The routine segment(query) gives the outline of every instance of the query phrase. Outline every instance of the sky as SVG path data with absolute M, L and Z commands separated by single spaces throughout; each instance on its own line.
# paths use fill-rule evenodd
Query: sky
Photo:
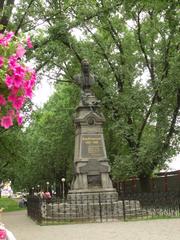
M 48 101 L 49 97 L 54 93 L 54 88 L 53 84 L 49 84 L 48 80 L 45 78 L 43 78 L 39 84 L 35 87 L 34 96 L 33 94 L 32 102 L 38 107 L 43 107 L 43 104 Z
M 180 170 L 180 154 L 178 154 L 173 160 L 172 162 L 168 164 L 170 170 Z

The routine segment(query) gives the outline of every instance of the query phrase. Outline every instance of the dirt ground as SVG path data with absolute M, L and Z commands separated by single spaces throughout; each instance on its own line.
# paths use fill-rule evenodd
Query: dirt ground
M 2 214 L 1 220 L 9 230 L 13 232 L 17 239 L 18 240 L 180 240 L 180 219 L 154 220 L 142 221 L 120 222 L 97 223 L 81 224 L 58 225 L 54 226 L 40 226 L 36 224 L 27 216 L 26 211 L 17 211 L 19 212 L 5 213 Z

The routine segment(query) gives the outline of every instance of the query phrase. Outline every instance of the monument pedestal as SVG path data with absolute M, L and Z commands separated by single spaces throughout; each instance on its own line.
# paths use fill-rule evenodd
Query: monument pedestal
M 68 193 L 67 199 L 68 203 L 87 203 L 85 202 L 93 203 L 101 201 L 104 202 L 118 202 L 118 195 L 116 191 L 113 187 L 112 182 L 109 175 L 110 171 L 110 167 L 108 162 L 104 140 L 103 130 L 102 126 L 105 120 L 103 115 L 100 113 L 99 106 L 97 99 L 92 94 L 90 91 L 86 91 L 82 97 L 79 105 L 76 110 L 75 120 L 74 120 L 76 128 L 75 144 L 74 165 L 74 178 L 71 185 L 71 189 Z
M 85 191 L 79 190 L 80 191 L 76 190 L 69 191 L 67 198 L 67 202 L 69 203 L 80 204 L 85 204 L 90 203 L 88 204 L 101 203 L 113 203 L 118 201 L 118 194 L 115 189 L 101 189 L 93 190 L 95 189 L 90 189 L 88 190 L 83 190 Z

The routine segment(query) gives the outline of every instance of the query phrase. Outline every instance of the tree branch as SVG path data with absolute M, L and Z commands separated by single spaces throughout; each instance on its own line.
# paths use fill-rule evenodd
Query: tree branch
M 164 78 L 167 78 L 169 70 L 169 68 L 170 66 L 168 61 L 170 48 L 171 44 L 171 40 L 173 35 L 173 33 L 172 33 L 169 38 L 169 39 L 166 50 L 165 49 L 164 60 L 164 67 L 161 78 L 161 80 L 162 82 Z
M 72 74 L 71 75 L 69 69 L 68 65 L 66 64 L 66 62 L 64 62 L 66 69 L 64 70 L 66 73 L 70 78 L 74 84 L 75 81 L 74 81 L 74 76 Z M 67 69 L 67 70 L 66 70 Z
M 110 33 L 112 37 L 112 38 L 114 41 L 114 42 L 118 49 L 121 54 L 124 55 L 124 52 L 121 41 L 120 40 L 118 34 L 114 28 L 109 18 L 107 19 L 109 26 Z M 124 65 L 124 60 L 123 63 Z
M 62 43 L 70 49 L 75 55 L 80 64 L 81 64 L 82 60 L 81 56 L 79 55 L 74 46 L 70 43 L 68 38 L 67 37 L 65 41 L 65 39 L 61 39 Z
M 176 105 L 174 110 L 173 113 L 170 126 L 165 142 L 163 148 L 163 150 L 165 150 L 169 147 L 171 138 L 172 138 L 175 128 L 175 126 L 178 115 L 180 107 L 180 87 L 177 91 L 176 100 L 177 98 L 176 103 Z
M 101 9 L 92 14 L 87 15 L 89 16 L 83 16 L 85 17 L 81 19 L 81 23 L 79 20 L 75 20 L 75 21 L 70 23 L 66 30 L 66 32 L 69 32 L 71 29 L 76 28 L 83 23 L 84 24 L 91 20 L 92 19 L 98 16 L 103 14 L 104 12 L 108 12 L 107 13 L 112 10 L 120 6 L 121 6 L 121 2 L 118 1 L 116 4 L 112 5 L 106 9 L 102 10 Z M 45 45 L 51 40 L 57 40 L 59 36 L 55 35 L 54 35 L 53 39 L 47 39 L 43 44 L 42 42 L 40 46 L 38 45 L 34 45 L 34 49 L 39 48 L 37 47 L 41 47 Z M 59 11 L 53 15 L 54 16 L 59 15 Z M 46 18 L 49 20 L 50 20 L 50 18 Z
M 5 0 L 1 0 L 0 3 L 0 10 L 2 13 L 4 6 L 4 4 Z
M 142 135 L 145 127 L 147 123 L 149 117 L 152 111 L 152 109 L 156 101 L 157 96 L 158 92 L 156 91 L 153 97 L 152 96 L 151 104 L 147 112 L 146 111 L 146 115 L 144 119 L 140 128 L 140 130 L 138 134 L 137 141 L 137 147 L 139 147 Z
M 147 112 L 142 124 L 140 130 L 138 134 L 138 147 L 140 144 L 141 138 L 145 127 L 147 123 L 149 117 L 152 111 L 152 108 L 156 101 L 157 99 L 159 103 L 161 100 L 160 96 L 159 95 L 158 90 L 156 90 L 154 95 L 151 101 L 151 104 L 148 111 Z M 168 59 L 170 47 L 170 38 L 168 44 L 168 45 L 165 52 L 165 56 L 164 67 L 163 73 L 161 77 L 160 82 L 162 82 L 165 77 L 167 77 L 169 69 L 169 64 Z M 152 65 L 154 63 L 151 63 L 151 67 Z
M 9 164 L 11 162 L 8 161 L 1 166 L 1 172 L 2 170 L 2 169 L 6 168 Z
M 155 79 L 154 68 L 150 68 L 153 66 L 151 61 L 151 63 L 150 64 L 148 57 L 148 56 L 145 49 L 142 38 L 141 31 L 140 16 L 141 11 L 139 11 L 137 17 L 136 19 L 135 17 L 135 19 L 137 23 L 137 33 L 139 45 L 145 59 L 145 62 L 150 74 L 151 78 L 151 80 L 154 88 L 155 82 L 154 83 Z
M 121 92 L 123 91 L 123 83 L 120 78 L 120 77 L 117 73 L 115 68 L 109 59 L 108 55 L 106 54 L 105 50 L 102 45 L 98 39 L 87 26 L 85 26 L 88 32 L 91 33 L 91 34 L 95 41 L 97 45 L 98 45 L 101 50 L 102 54 L 108 63 L 111 69 L 114 74 L 116 81 L 118 84 L 118 91 Z
M 43 67 L 45 67 L 47 63 L 51 60 L 53 60 L 51 59 L 49 60 L 48 60 L 39 65 L 36 69 L 36 72 L 40 71 Z
M 15 35 L 17 35 L 19 30 L 20 30 L 21 26 L 22 25 L 25 18 L 28 12 L 28 11 L 32 4 L 35 0 L 31 0 L 29 3 L 29 4 L 22 17 L 20 20 L 15 32 Z
M 14 1 L 16 0 L 7 0 L 6 6 L 3 6 L 3 8 L 9 8 L 9 9 L 4 11 L 3 15 L 0 21 L 0 24 L 3 25 L 3 29 L 0 30 L 0 33 L 4 33 L 4 32 L 6 29 L 8 25 L 10 17 L 11 17 L 12 11 L 14 5 Z

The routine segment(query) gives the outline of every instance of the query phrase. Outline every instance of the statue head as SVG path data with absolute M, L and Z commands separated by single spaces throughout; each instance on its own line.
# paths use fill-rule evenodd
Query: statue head
M 89 74 L 90 69 L 89 68 L 89 63 L 87 59 L 83 59 L 85 60 L 82 60 L 81 65 L 82 71 L 85 75 Z
M 88 60 L 84 59 L 83 61 L 82 59 L 81 66 L 81 70 L 82 70 L 81 74 L 78 75 L 74 77 L 75 82 L 79 85 L 80 85 L 83 91 L 89 92 L 92 85 L 93 85 L 94 81 L 94 77 L 91 73 L 90 75 L 90 66 Z

